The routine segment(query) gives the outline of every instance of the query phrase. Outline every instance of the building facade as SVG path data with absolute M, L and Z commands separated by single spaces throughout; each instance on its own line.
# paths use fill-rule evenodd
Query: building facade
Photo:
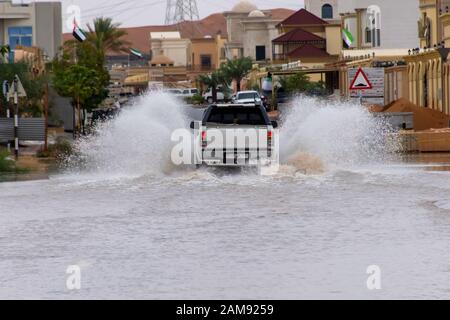
M 415 48 L 420 45 L 417 36 L 417 14 L 419 6 L 419 0 L 334 0 L 305 0 L 305 6 L 308 11 L 323 19 L 329 19 L 331 10 L 333 19 L 339 19 L 341 15 L 343 18 L 343 27 L 346 27 L 356 39 L 352 47 L 359 49 L 375 47 L 383 49 L 406 48 Z
M 58 49 L 62 44 L 62 19 L 61 2 L 34 2 L 27 4 L 13 4 L 11 0 L 0 1 L 0 45 L 9 45 L 12 51 L 10 58 L 13 60 L 14 51 L 16 46 L 31 47 L 38 47 L 43 50 L 45 56 L 52 58 L 58 53 Z
M 191 49 L 191 43 L 189 39 L 183 39 L 179 32 L 151 32 L 150 35 L 151 48 L 151 52 L 152 60 L 158 56 L 165 56 L 173 62 L 173 66 L 178 67 L 185 67 L 191 64 L 191 57 L 190 53 Z
M 327 64 L 338 60 L 340 54 L 342 49 L 341 32 L 341 28 L 340 24 L 324 20 L 304 9 L 301 9 L 284 20 L 277 25 L 279 36 L 272 40 L 273 46 L 273 61 L 282 63 L 301 60 L 303 66 L 309 67 Z
M 233 7 L 231 11 L 224 12 L 227 25 L 228 40 L 226 46 L 226 57 L 230 59 L 242 57 L 249 57 L 258 62 L 261 62 L 272 59 L 272 40 L 279 35 L 276 26 L 283 19 L 276 19 L 270 10 L 260 10 L 250 1 L 243 0 L 239 2 Z
M 412 50 L 409 55 L 405 57 L 407 63 L 407 67 L 409 82 L 409 100 L 419 106 L 433 109 L 448 115 L 450 115 L 450 62 L 449 58 L 450 50 L 450 12 L 449 8 L 450 4 L 448 1 L 430 0 L 420 0 L 419 39 L 423 49 Z

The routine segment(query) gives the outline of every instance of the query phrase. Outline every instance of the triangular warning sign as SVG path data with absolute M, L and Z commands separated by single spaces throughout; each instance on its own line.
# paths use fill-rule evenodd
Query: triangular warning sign
M 373 87 L 367 76 L 364 72 L 362 68 L 360 67 L 357 72 L 354 79 L 353 80 L 350 87 L 350 90 L 368 90 L 373 88 Z

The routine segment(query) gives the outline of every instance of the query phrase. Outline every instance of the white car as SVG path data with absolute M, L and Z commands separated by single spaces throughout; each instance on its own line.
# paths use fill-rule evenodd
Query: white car
M 212 91 L 211 89 L 203 95 L 204 100 L 208 102 L 208 104 L 212 104 L 214 102 L 213 97 Z M 225 97 L 224 93 L 218 90 L 217 93 L 217 101 L 225 101 Z
M 260 106 L 264 105 L 263 104 L 262 99 L 260 95 L 257 91 L 242 91 L 237 93 L 233 99 L 233 103 L 236 104 L 252 104 Z
M 199 93 L 199 90 L 196 88 L 189 88 L 187 89 L 182 88 L 178 89 L 167 89 L 166 92 L 177 97 L 184 98 L 192 98 L 194 95 Z

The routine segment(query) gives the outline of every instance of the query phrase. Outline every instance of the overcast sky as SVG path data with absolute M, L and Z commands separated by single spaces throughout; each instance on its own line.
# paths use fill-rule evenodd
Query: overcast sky
M 63 4 L 63 15 L 66 19 L 73 21 L 72 14 L 67 14 L 66 10 L 72 5 L 76 5 L 80 7 L 81 11 L 81 19 L 83 25 L 94 17 L 100 15 L 112 17 L 117 21 L 121 22 L 125 26 L 134 26 L 163 24 L 165 18 L 166 0 L 72 0 L 62 0 Z M 200 16 L 204 17 L 212 13 L 230 10 L 235 3 L 239 2 L 239 0 L 197 0 Z M 265 9 L 282 7 L 296 9 L 303 7 L 303 0 L 253 0 L 251 1 L 261 9 Z M 14 0 L 14 2 L 22 2 L 19 0 Z M 50 0 L 41 0 L 44 1 L 52 1 Z M 25 0 L 23 2 L 30 2 Z

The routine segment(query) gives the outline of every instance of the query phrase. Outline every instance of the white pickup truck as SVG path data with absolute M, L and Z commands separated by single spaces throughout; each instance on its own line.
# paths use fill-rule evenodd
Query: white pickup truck
M 277 161 L 277 131 L 278 123 L 275 121 L 271 121 L 264 107 L 259 105 L 247 105 L 228 104 L 224 105 L 214 105 L 209 107 L 205 112 L 202 122 L 191 122 L 191 128 L 194 132 L 196 147 L 196 152 L 197 164 L 211 166 L 232 166 L 236 167 L 253 166 L 269 166 Z

